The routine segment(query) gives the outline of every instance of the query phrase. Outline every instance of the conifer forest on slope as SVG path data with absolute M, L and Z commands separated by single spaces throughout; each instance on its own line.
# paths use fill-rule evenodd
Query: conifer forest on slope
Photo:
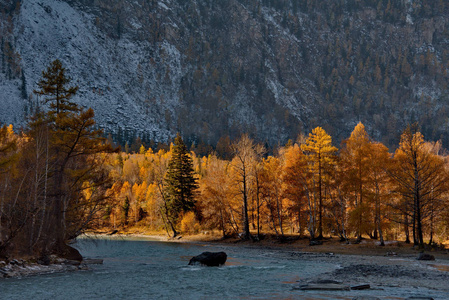
M 73 99 L 78 105 L 95 109 L 97 123 L 123 145 L 139 137 L 145 141 L 166 142 L 180 132 L 188 145 L 194 142 L 215 145 L 221 137 L 228 135 L 234 140 L 244 133 L 271 147 L 295 138 L 299 132 L 307 133 L 317 126 L 324 128 L 338 144 L 349 135 L 358 122 L 362 122 L 371 137 L 392 149 L 398 146 L 403 129 L 409 124 L 418 122 L 422 133 L 429 140 L 441 140 L 445 148 L 448 142 L 448 125 L 449 5 L 445 0 L 362 0 L 238 0 L 222 1 L 200 0 L 141 0 L 137 1 L 105 0 L 92 1 L 74 0 L 57 1 L 43 0 L 0 0 L 1 63 L 0 68 L 0 122 L 18 127 L 25 125 L 26 116 L 32 113 L 38 97 L 33 91 L 42 71 L 56 57 L 71 71 L 70 75 L 81 89 Z

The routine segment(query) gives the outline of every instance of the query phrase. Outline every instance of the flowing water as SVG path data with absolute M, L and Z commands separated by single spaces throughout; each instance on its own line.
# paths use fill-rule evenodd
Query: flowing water
M 50 274 L 25 278 L 0 280 L 0 299 L 166 299 L 350 299 L 358 295 L 370 295 L 363 291 L 319 292 L 306 292 L 293 289 L 299 281 L 314 277 L 322 273 L 332 271 L 339 267 L 336 263 L 311 261 L 290 258 L 286 255 L 279 255 L 275 251 L 219 245 L 162 242 L 135 238 L 81 239 L 75 245 L 86 258 L 104 258 L 104 264 L 88 266 L 90 270 Z M 204 267 L 187 265 L 190 258 L 205 251 L 225 251 L 228 255 L 228 261 L 224 267 Z M 382 299 L 402 299 L 399 297 L 381 296 Z

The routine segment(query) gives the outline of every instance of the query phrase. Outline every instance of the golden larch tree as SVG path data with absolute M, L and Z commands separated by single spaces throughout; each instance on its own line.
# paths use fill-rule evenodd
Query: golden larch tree
M 332 138 L 322 127 L 315 127 L 309 135 L 305 143 L 300 147 L 308 156 L 310 167 L 316 179 L 316 188 L 318 195 L 318 214 L 319 218 L 318 231 L 318 239 L 323 239 L 323 183 L 325 183 L 325 178 L 329 169 L 335 162 L 335 154 L 338 149 L 332 145 Z

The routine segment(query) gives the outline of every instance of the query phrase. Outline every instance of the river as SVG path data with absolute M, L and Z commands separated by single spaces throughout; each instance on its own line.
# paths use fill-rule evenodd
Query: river
M 372 294 L 374 292 L 358 291 L 324 292 L 306 292 L 292 289 L 301 281 L 339 268 L 338 264 L 333 262 L 299 259 L 272 250 L 211 244 L 177 243 L 163 242 L 140 238 L 105 238 L 89 239 L 78 239 L 75 245 L 86 258 L 104 258 L 104 265 L 89 265 L 89 270 L 63 273 L 57 273 L 18 279 L 7 279 L 0 282 L 0 299 L 173 299 L 351 299 L 355 296 Z M 190 258 L 205 251 L 225 251 L 228 255 L 228 261 L 224 267 L 204 267 L 187 265 Z M 399 297 L 386 298 L 390 291 L 373 291 L 384 295 L 381 299 L 402 299 Z

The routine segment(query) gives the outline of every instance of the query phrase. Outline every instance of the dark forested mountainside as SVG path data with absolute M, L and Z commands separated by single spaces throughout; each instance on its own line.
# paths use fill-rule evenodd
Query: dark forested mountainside
M 179 130 L 185 138 L 215 144 L 221 136 L 235 137 L 246 131 L 257 140 L 275 144 L 322 125 L 338 142 L 347 137 L 359 120 L 365 124 L 370 135 L 389 146 L 397 145 L 401 133 L 408 123 L 418 122 L 426 139 L 433 140 L 442 139 L 445 146 L 449 143 L 448 126 L 449 4 L 442 0 L 235 0 L 223 1 L 201 0 L 140 0 L 136 1 L 106 0 L 27 1 L 0 0 L 1 22 L 1 105 L 0 122 L 19 122 L 37 102 L 30 96 L 40 72 L 49 61 L 58 58 L 72 71 L 71 76 L 82 87 L 76 100 L 83 106 L 91 106 L 96 110 L 98 124 L 121 140 L 129 140 L 136 136 L 163 142 Z

